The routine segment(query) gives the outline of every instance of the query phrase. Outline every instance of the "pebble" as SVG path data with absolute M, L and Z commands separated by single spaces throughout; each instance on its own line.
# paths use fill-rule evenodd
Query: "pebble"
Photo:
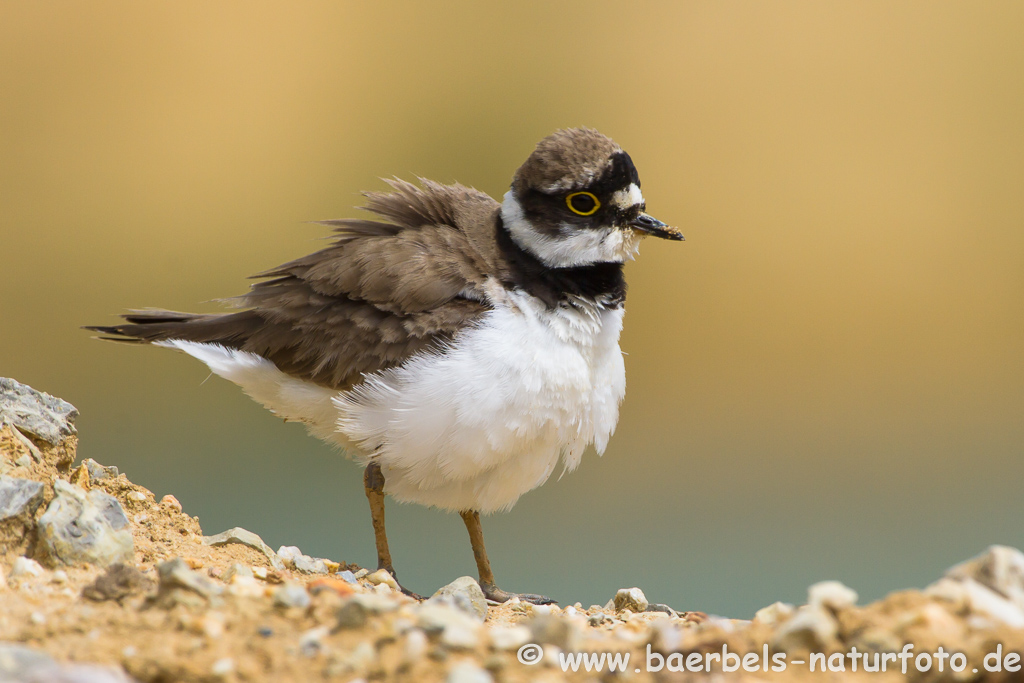
M 351 584 L 357 584 L 358 581 L 354 573 L 349 570 L 344 570 L 337 573 L 336 576 L 347 582 Z
M 315 656 L 322 650 L 322 641 L 330 632 L 330 627 L 326 626 L 320 626 L 308 630 L 301 634 L 299 638 L 299 644 L 300 650 L 304 656 L 311 657 Z
M 471 649 L 477 646 L 482 623 L 476 616 L 472 616 L 446 603 L 432 603 L 428 602 L 422 604 L 417 611 L 417 626 L 428 634 L 439 634 L 441 644 L 446 647 L 454 649 Z
M 114 563 L 92 583 L 83 588 L 82 596 L 95 601 L 114 600 L 121 600 L 131 595 L 143 592 L 151 581 L 133 566 L 119 563 Z
M 83 462 L 88 472 L 90 479 L 97 481 L 107 479 L 116 478 L 119 474 L 118 468 L 114 466 L 103 466 L 91 458 L 87 458 Z
M 644 612 L 650 604 L 641 589 L 634 587 L 632 588 L 625 588 L 618 590 L 613 599 L 613 605 L 616 610 L 623 610 L 628 609 L 634 612 Z
M 233 563 L 221 575 L 221 579 L 227 583 L 231 583 L 235 577 L 241 577 L 254 578 L 254 574 L 253 569 L 246 565 L 238 563 Z
M 430 599 L 430 601 L 449 602 L 455 607 L 478 618 L 482 621 L 486 619 L 488 610 L 487 601 L 477 581 L 469 576 L 463 576 L 437 590 Z
M 486 670 L 471 662 L 467 662 L 463 661 L 456 664 L 451 668 L 446 679 L 447 683 L 493 683 L 493 676 Z
M 226 677 L 232 674 L 235 669 L 235 662 L 230 656 L 216 660 L 211 667 L 211 673 L 216 676 L 221 677 Z
M 383 584 L 388 586 L 394 590 L 400 590 L 397 582 L 386 569 L 378 569 L 378 570 L 366 576 L 367 581 L 374 585 L 378 585 Z
M 34 514 L 42 502 L 44 493 L 44 485 L 40 482 L 19 478 L 0 475 L 0 523 L 12 518 L 24 516 L 29 517 Z
M 241 544 L 259 551 L 267 557 L 274 569 L 281 571 L 285 568 L 284 563 L 270 547 L 256 534 L 240 527 L 235 527 L 228 530 L 212 536 L 203 536 L 203 544 L 210 546 L 221 546 L 229 544 Z
M 808 605 L 800 609 L 790 618 L 779 626 L 773 637 L 772 644 L 776 651 L 790 652 L 797 651 L 824 652 L 834 643 L 838 630 L 838 625 L 830 613 L 819 605 Z
M 788 618 L 794 613 L 795 607 L 791 604 L 778 601 L 755 612 L 754 620 L 768 626 L 774 626 Z
M 442 632 L 440 642 L 446 647 L 453 649 L 460 649 L 471 650 L 476 648 L 480 641 L 480 633 L 482 626 L 481 622 L 463 621 L 459 621 L 447 625 Z
M 130 491 L 127 495 L 127 499 L 137 502 L 142 502 L 147 500 L 147 496 L 143 493 L 139 491 Z
M 264 596 L 267 589 L 265 585 L 252 576 L 235 575 L 232 580 L 227 589 L 228 593 L 239 597 L 256 598 Z
M 311 594 L 316 595 L 325 590 L 329 590 L 342 597 L 346 597 L 353 594 L 356 589 L 350 583 L 330 577 L 320 577 L 308 583 L 307 588 Z
M 160 501 L 160 505 L 167 507 L 177 512 L 182 512 L 182 506 L 175 496 L 167 493 Z
M 543 646 L 543 656 L 542 663 L 545 667 L 552 668 L 558 665 L 559 660 L 563 650 L 555 645 L 548 644 Z
M 299 548 L 295 546 L 281 546 L 276 553 L 280 557 L 286 567 L 305 573 L 312 574 L 325 574 L 329 573 L 328 560 L 320 558 L 316 558 L 303 554 Z
M 668 605 L 661 603 L 650 603 L 644 612 L 649 613 L 655 613 L 664 614 L 670 616 L 677 616 L 678 613 Z
M 217 611 L 210 611 L 200 617 L 198 621 L 198 626 L 201 633 L 211 639 L 219 639 L 224 633 L 226 629 L 227 618 L 225 614 Z
M 588 624 L 592 626 L 597 626 L 602 624 L 608 621 L 613 621 L 612 619 L 602 612 L 599 611 L 592 615 L 588 617 Z
M 51 577 L 51 582 L 59 584 L 62 584 L 67 582 L 69 578 L 67 573 L 63 569 L 59 569 L 54 571 Z
M 992 590 L 1008 599 L 1019 607 L 1024 608 L 1024 553 L 1017 549 L 1005 546 L 993 545 L 980 555 L 953 567 L 946 572 L 946 577 L 956 580 L 970 579 Z
M 74 423 L 78 416 L 78 410 L 69 403 L 9 378 L 0 378 L 0 421 L 13 426 L 23 433 L 31 434 L 53 445 L 59 444 L 62 439 L 78 433 Z
M 348 664 L 354 671 L 363 671 L 370 667 L 377 659 L 377 654 L 373 644 L 367 641 L 361 641 L 353 650 L 348 658 Z
M 817 583 L 808 588 L 808 604 L 822 606 L 836 611 L 855 606 L 859 595 L 852 589 L 837 581 L 831 580 Z
M 531 633 L 531 642 L 543 645 L 548 644 L 556 646 L 562 650 L 577 651 L 581 635 L 573 621 L 551 615 L 539 615 L 530 620 L 526 625 Z
M 651 624 L 651 636 L 650 641 L 655 650 L 662 652 L 670 652 L 679 651 L 681 644 L 681 630 L 668 620 L 659 620 Z
M 365 568 L 361 568 L 353 575 L 356 580 L 362 579 L 367 576 L 371 572 Z
M 428 649 L 429 643 L 426 634 L 421 630 L 416 628 L 412 628 L 405 633 L 402 644 L 402 663 L 406 666 L 411 666 L 422 660 Z
M 40 577 L 44 575 L 45 569 L 35 560 L 25 557 L 17 557 L 13 563 L 10 575 L 12 579 L 25 576 Z
M 166 596 L 178 589 L 183 589 L 208 599 L 221 593 L 223 589 L 212 580 L 205 576 L 191 569 L 183 558 L 177 557 L 169 561 L 159 564 L 157 568 L 160 582 L 159 587 L 159 593 Z
M 107 566 L 119 562 L 126 563 L 134 561 L 134 542 L 128 518 L 116 498 L 98 489 L 87 492 L 58 478 L 54 483 L 55 496 L 38 522 L 39 539 L 48 556 L 61 563 L 71 565 L 86 563 Z
M 1012 628 L 1024 628 L 1024 611 L 1017 604 L 997 593 L 988 587 L 968 577 L 960 582 L 964 589 L 967 601 L 972 611 L 985 614 Z
M 288 608 L 307 608 L 311 603 L 311 599 L 306 589 L 303 585 L 294 582 L 288 581 L 274 590 L 273 601 L 276 606 Z
M 494 626 L 488 629 L 491 647 L 496 650 L 503 651 L 517 650 L 523 645 L 530 642 L 531 632 L 528 627 L 520 625 L 512 626 Z
M 356 601 L 364 607 L 369 614 L 381 614 L 399 609 L 399 603 L 392 597 L 382 596 L 370 593 L 362 593 L 354 595 L 350 599 Z
M 337 627 L 340 629 L 354 629 L 362 627 L 366 622 L 368 618 L 368 611 L 360 600 L 353 598 L 348 600 L 338 609 L 337 616 Z

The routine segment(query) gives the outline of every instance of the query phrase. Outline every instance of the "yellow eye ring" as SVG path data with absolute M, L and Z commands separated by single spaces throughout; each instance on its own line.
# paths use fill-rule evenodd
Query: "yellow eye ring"
M 574 213 L 581 216 L 590 216 L 597 212 L 601 207 L 601 203 L 593 193 L 587 192 L 577 192 L 569 194 L 566 198 L 566 203 L 569 209 Z M 573 204 L 573 199 L 581 196 L 588 198 L 593 202 L 593 207 L 586 211 L 582 211 L 576 208 Z

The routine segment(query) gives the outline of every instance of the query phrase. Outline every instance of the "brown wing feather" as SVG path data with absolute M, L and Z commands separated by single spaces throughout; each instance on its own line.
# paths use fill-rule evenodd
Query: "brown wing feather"
M 489 273 L 494 273 L 494 223 L 498 203 L 480 192 L 457 185 L 447 186 L 422 180 L 422 188 L 400 180 L 390 180 L 393 192 L 368 194 L 366 209 L 386 220 L 326 220 L 337 232 L 332 246 L 255 276 L 267 279 L 234 301 L 244 310 L 220 315 L 201 315 L 158 310 L 135 311 L 125 316 L 126 324 L 92 328 L 120 341 L 149 342 L 172 339 L 217 343 L 251 352 L 272 360 L 283 371 L 336 389 L 350 386 L 364 374 L 401 363 L 410 356 L 447 340 L 486 311 L 482 288 Z

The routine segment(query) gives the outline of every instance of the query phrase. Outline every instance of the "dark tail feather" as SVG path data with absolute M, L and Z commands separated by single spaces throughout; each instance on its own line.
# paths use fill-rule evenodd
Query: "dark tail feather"
M 223 314 L 195 314 L 156 309 L 132 310 L 122 317 L 128 322 L 110 326 L 87 326 L 83 328 L 101 333 L 98 339 L 127 343 L 143 344 L 173 339 L 209 343 L 218 343 L 229 347 L 240 348 L 247 338 L 261 326 L 262 321 L 251 311 Z

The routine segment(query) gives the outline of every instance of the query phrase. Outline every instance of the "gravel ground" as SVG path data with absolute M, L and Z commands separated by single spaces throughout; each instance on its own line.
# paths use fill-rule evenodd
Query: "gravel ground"
M 462 577 L 423 603 L 400 594 L 390 576 L 339 561 L 305 556 L 295 547 L 269 548 L 252 532 L 236 529 L 208 536 L 171 495 L 159 500 L 114 469 L 89 461 L 75 465 L 74 407 L 7 380 L 0 380 L 0 681 L 228 681 L 397 680 L 466 683 L 573 680 L 847 680 L 1021 680 L 1019 655 L 1024 649 L 1024 553 L 998 546 L 948 571 L 927 589 L 896 592 L 877 602 L 858 607 L 856 593 L 836 581 L 810 586 L 806 605 L 771 604 L 747 622 L 649 604 L 639 587 L 624 587 L 603 606 L 535 607 L 524 603 L 488 604 L 472 577 Z

